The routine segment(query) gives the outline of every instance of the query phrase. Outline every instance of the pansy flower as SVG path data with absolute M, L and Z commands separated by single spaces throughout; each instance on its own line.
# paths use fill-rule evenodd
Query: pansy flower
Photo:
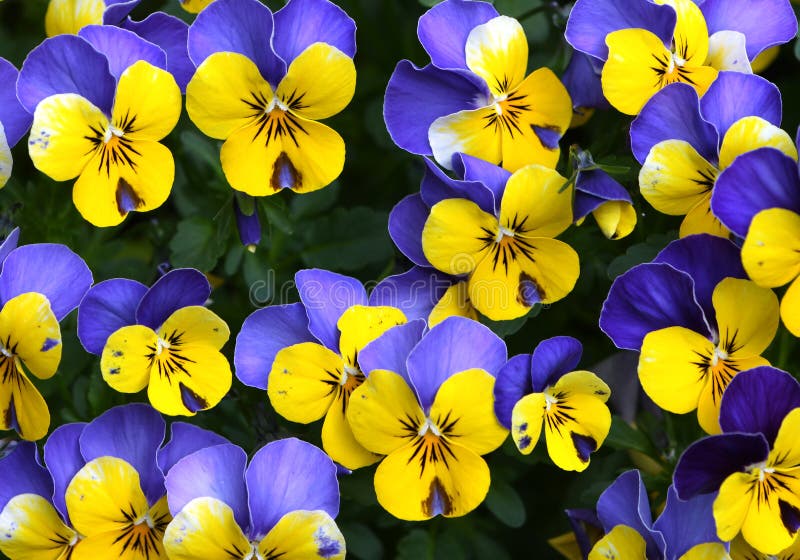
M 723 396 L 719 420 L 723 434 L 705 438 L 692 444 L 679 459 L 674 475 L 674 482 L 679 498 L 686 500 L 700 494 L 714 495 L 713 512 L 719 539 L 731 541 L 740 533 L 749 544 L 763 554 L 775 555 L 792 545 L 800 526 L 800 448 L 798 441 L 800 426 L 800 384 L 786 372 L 768 367 L 759 367 L 736 376 Z
M 189 32 L 189 54 L 197 69 L 187 88 L 187 110 L 191 119 L 205 135 L 225 141 L 221 150 L 222 168 L 231 187 L 253 196 L 265 196 L 287 189 L 305 193 L 324 188 L 340 175 L 345 159 L 345 145 L 339 134 L 318 121 L 333 116 L 345 108 L 355 92 L 356 72 L 352 58 L 355 53 L 355 23 L 345 12 L 327 0 L 292 0 L 274 14 L 258 0 L 217 0 L 198 15 Z
M 14 65 L 4 58 L 0 58 L 0 97 L 0 188 L 4 187 L 12 173 L 13 164 L 11 150 L 27 131 L 30 127 L 32 120 L 31 116 L 20 103 L 16 94 L 16 83 L 18 76 L 18 72 Z
M 795 537 L 795 541 L 790 546 L 776 554 L 769 555 L 761 553 L 751 546 L 747 542 L 740 534 L 731 542 L 730 549 L 731 560 L 794 560 L 800 556 L 800 538 Z
M 571 11 L 566 31 L 566 39 L 574 48 L 603 62 L 601 80 L 604 93 L 610 104 L 625 114 L 635 115 L 656 92 L 669 84 L 679 82 L 688 84 L 702 96 L 722 69 L 752 73 L 750 62 L 760 53 L 771 46 L 789 42 L 797 33 L 797 21 L 789 0 L 705 0 L 697 2 L 690 0 L 624 0 L 578 0 Z
M 15 430 L 22 439 L 34 441 L 44 437 L 49 430 L 50 416 L 47 404 L 30 379 L 31 375 L 39 379 L 49 379 L 57 372 L 62 356 L 62 342 L 59 322 L 76 308 L 93 281 L 91 272 L 81 258 L 67 247 L 59 244 L 34 244 L 17 247 L 19 231 L 15 229 L 0 246 L 0 430 Z
M 618 348 L 639 351 L 638 375 L 643 388 L 658 406 L 673 413 L 687 413 L 696 409 L 700 426 L 708 433 L 719 433 L 719 403 L 727 385 L 739 371 L 769 364 L 761 355 L 771 343 L 778 327 L 778 302 L 772 291 L 745 280 L 737 247 L 727 239 L 706 235 L 695 235 L 670 243 L 652 262 L 636 266 L 615 279 L 601 312 L 600 326 Z
M 159 141 L 175 127 L 181 111 L 181 92 L 173 76 L 166 71 L 166 54 L 161 48 L 124 29 L 108 26 L 89 26 L 82 29 L 78 36 L 62 35 L 46 40 L 29 54 L 20 72 L 17 88 L 19 98 L 25 108 L 34 115 L 28 146 L 33 163 L 38 169 L 57 181 L 76 179 L 73 190 L 73 202 L 84 218 L 96 226 L 110 226 L 120 224 L 130 211 L 147 211 L 163 205 L 171 190 L 174 177 L 174 161 L 170 150 Z
M 439 164 L 453 170 L 455 153 L 464 153 L 502 166 L 511 172 L 532 163 L 555 167 L 560 153 L 558 142 L 568 127 L 572 117 L 572 107 L 567 89 L 549 68 L 540 68 L 526 76 L 528 61 L 528 42 L 521 24 L 515 19 L 500 15 L 490 3 L 459 0 L 444 0 L 419 18 L 418 36 L 432 63 L 420 69 L 406 59 L 398 63 L 387 87 L 384 105 L 384 118 L 390 135 L 398 146 L 412 153 L 434 157 Z
M 602 493 L 597 503 L 597 516 L 606 533 L 593 547 L 588 556 L 590 560 L 614 559 L 683 560 L 730 560 L 725 546 L 717 536 L 712 510 L 713 496 L 697 496 L 687 501 L 681 501 L 672 485 L 668 490 L 666 504 L 657 519 L 653 522 L 647 491 L 638 470 L 624 472 Z
M 266 307 L 255 312 L 246 319 L 237 338 L 234 360 L 237 378 L 246 385 L 266 390 L 272 406 L 282 416 L 293 422 L 310 423 L 325 417 L 322 429 L 322 448 L 338 463 L 349 469 L 356 469 L 373 463 L 380 458 L 356 441 L 345 417 L 353 392 L 365 379 L 358 361 L 360 350 L 391 327 L 407 322 L 403 310 L 371 302 L 362 283 L 355 279 L 323 270 L 300 270 L 294 277 L 302 303 Z
M 12 560 L 39 558 L 86 560 L 111 557 L 126 560 L 167 559 L 161 541 L 166 527 L 171 518 L 167 507 L 163 474 L 181 457 L 209 445 L 225 443 L 225 439 L 210 432 L 182 423 L 173 424 L 171 441 L 160 449 L 165 433 L 165 424 L 160 415 L 147 405 L 131 404 L 111 409 L 88 424 L 74 423 L 61 426 L 50 435 L 44 447 L 46 469 L 41 466 L 35 446 L 22 442 L 0 462 L 5 478 L 0 490 L 0 550 Z
M 494 409 L 499 421 L 511 431 L 512 437 L 519 451 L 526 455 L 531 453 L 538 442 L 544 424 L 548 453 L 555 464 L 565 470 L 583 471 L 588 467 L 591 454 L 600 447 L 608 434 L 611 423 L 611 415 L 606 403 L 610 393 L 609 387 L 592 372 L 575 370 L 582 354 L 582 344 L 572 337 L 562 336 L 547 339 L 538 344 L 532 354 L 515 355 L 498 373 L 494 389 Z
M 177 269 L 167 273 L 149 288 L 138 282 L 126 279 L 112 279 L 97 284 L 87 293 L 80 306 L 78 317 L 78 336 L 87 352 L 101 356 L 100 366 L 104 380 L 115 390 L 125 393 L 136 393 L 146 388 L 151 405 L 164 414 L 189 416 L 217 405 L 230 389 L 232 376 L 228 359 L 219 351 L 231 335 L 227 323 L 204 306 L 210 294 L 211 288 L 205 276 L 195 269 Z
M 781 95 L 777 87 L 759 76 L 722 71 L 703 97 L 699 99 L 695 90 L 686 84 L 670 85 L 654 95 L 631 125 L 631 143 L 634 156 L 643 165 L 638 178 L 643 197 L 659 211 L 668 214 L 685 216 L 680 228 L 681 237 L 697 233 L 708 233 L 726 238 L 730 233 L 711 211 L 710 203 L 721 173 L 741 155 L 763 147 L 774 147 L 796 161 L 797 150 L 791 137 L 779 128 L 781 120 Z
M 602 61 L 578 51 L 574 51 L 562 77 L 563 82 L 569 93 L 573 107 L 573 115 L 570 127 L 579 127 L 590 119 L 595 108 L 608 109 L 610 106 L 603 93 L 601 81 Z
M 248 464 L 246 453 L 238 446 L 227 444 L 206 447 L 180 460 L 168 473 L 166 483 L 169 506 L 174 518 L 165 531 L 164 546 L 171 560 L 264 559 L 345 559 L 345 541 L 334 520 L 339 510 L 339 491 L 335 465 L 323 452 L 310 444 L 291 438 L 272 442 L 257 451 Z
M 756 285 L 773 288 L 789 284 L 780 304 L 780 314 L 784 324 L 796 336 L 800 336 L 800 283 L 797 279 L 800 274 L 800 260 L 798 250 L 800 246 L 800 177 L 795 159 L 773 148 L 762 148 L 741 156 L 719 176 L 711 203 L 712 209 L 724 225 L 736 235 L 743 238 L 742 261 L 745 269 Z
M 90 25 L 116 25 L 123 21 L 134 8 L 139 4 L 142 0 L 49 0 L 45 18 L 45 30 L 48 37 L 63 34 L 76 34 L 84 27 Z
M 418 320 L 393 328 L 364 348 L 359 357 L 360 366 L 367 376 L 366 380 L 352 395 L 347 417 L 356 439 L 372 452 L 385 456 L 377 467 L 374 483 L 378 501 L 389 513 L 403 520 L 426 520 L 438 515 L 454 517 L 465 515 L 474 509 L 484 500 L 490 485 L 490 470 L 482 456 L 498 448 L 507 437 L 507 430 L 498 422 L 493 409 L 493 391 L 495 376 L 507 359 L 505 343 L 480 323 L 461 317 L 450 317 L 425 334 L 424 322 Z

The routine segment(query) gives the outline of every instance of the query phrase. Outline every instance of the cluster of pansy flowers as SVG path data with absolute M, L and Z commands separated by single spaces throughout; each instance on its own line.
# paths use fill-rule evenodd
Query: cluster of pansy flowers
M 548 67 L 528 71 L 528 42 L 521 24 L 480 0 L 443 0 L 419 18 L 418 37 L 431 62 L 422 68 L 400 61 L 386 88 L 383 118 L 398 147 L 421 157 L 424 173 L 419 192 L 400 200 L 391 213 L 388 232 L 414 268 L 382 280 L 369 294 L 360 280 L 323 270 L 301 270 L 294 276 L 301 302 L 260 308 L 247 318 L 236 338 L 233 369 L 240 383 L 263 391 L 277 414 L 297 424 L 321 421 L 322 450 L 293 438 L 270 442 L 252 456 L 216 434 L 176 421 L 166 445 L 164 416 L 189 416 L 214 408 L 231 389 L 233 372 L 222 350 L 231 335 L 228 325 L 208 307 L 211 287 L 203 272 L 172 269 L 149 286 L 122 277 L 95 283 L 83 259 L 61 244 L 21 245 L 15 229 L 0 247 L 0 429 L 16 431 L 21 440 L 0 462 L 0 549 L 11 557 L 95 558 L 112 553 L 118 558 L 344 558 L 346 545 L 334 520 L 339 510 L 338 474 L 375 465 L 374 486 L 379 505 L 402 520 L 463 516 L 482 504 L 492 480 L 485 458 L 510 436 L 521 454 L 530 454 L 543 436 L 548 455 L 561 470 L 583 471 L 611 431 L 610 388 L 597 374 L 579 368 L 583 345 L 568 335 L 541 340 L 530 353 L 509 357 L 504 341 L 478 320 L 513 320 L 569 296 L 580 276 L 579 254 L 557 236 L 592 214 L 604 236 L 615 240 L 632 233 L 637 219 L 630 194 L 588 152 L 573 146 L 563 158 L 559 142 L 569 127 L 586 121 L 585 109 L 613 107 L 635 117 L 629 131 L 641 194 L 657 211 L 684 217 L 677 242 L 616 278 L 600 313 L 600 328 L 618 348 L 638 353 L 639 384 L 658 407 L 677 414 L 694 412 L 707 436 L 691 445 L 679 459 L 660 515 L 653 521 L 647 491 L 637 471 L 625 472 L 601 495 L 595 511 L 570 510 L 578 557 L 683 560 L 793 556 L 800 522 L 800 384 L 763 358 L 780 325 L 800 337 L 800 175 L 796 142 L 781 128 L 781 95 L 774 85 L 754 74 L 798 29 L 789 0 L 576 0 L 567 22 L 566 39 L 575 50 L 562 82 Z M 275 14 L 257 0 L 181 1 L 197 17 L 191 25 L 159 12 L 138 23 L 127 16 L 139 1 L 51 0 L 46 17 L 47 39 L 31 52 L 19 71 L 0 58 L 0 184 L 11 175 L 10 149 L 30 130 L 27 149 L 36 168 L 57 181 L 74 181 L 73 200 L 82 217 L 96 226 L 117 226 L 131 211 L 151 211 L 167 201 L 174 178 L 174 160 L 164 140 L 178 123 L 185 93 L 188 117 L 207 136 L 222 141 L 220 163 L 227 182 L 241 194 L 234 204 L 242 239 L 257 237 L 257 218 L 243 201 L 288 189 L 301 194 L 325 187 L 341 174 L 346 146 L 337 132 L 319 122 L 342 111 L 355 94 L 355 22 L 329 0 L 291 0 Z M 49 433 L 48 407 L 30 379 L 53 377 L 61 359 L 60 321 L 77 307 L 80 344 L 98 357 L 103 380 L 122 394 L 146 391 L 149 403 L 116 407 L 89 423 L 60 425 L 45 441 L 43 466 L 34 443 Z M 772 289 L 792 282 L 780 302 Z

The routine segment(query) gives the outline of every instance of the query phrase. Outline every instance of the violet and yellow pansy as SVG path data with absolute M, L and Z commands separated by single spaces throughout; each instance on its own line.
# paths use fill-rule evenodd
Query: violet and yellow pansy
M 123 21 L 134 8 L 139 4 L 142 0 L 49 0 L 45 18 L 45 30 L 48 37 L 64 34 L 76 34 L 83 28 L 89 25 L 116 25 Z

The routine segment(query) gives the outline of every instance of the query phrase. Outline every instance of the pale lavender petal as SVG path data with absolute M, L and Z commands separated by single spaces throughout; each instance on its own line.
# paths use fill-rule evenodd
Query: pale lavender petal
M 2 124 L 8 145 L 12 147 L 22 138 L 30 128 L 32 120 L 32 115 L 28 113 L 18 100 L 16 90 L 16 84 L 19 73 L 12 63 L 0 57 L 0 124 Z
M 762 210 L 773 208 L 784 208 L 800 214 L 800 181 L 797 164 L 794 159 L 773 148 L 761 148 L 737 157 L 731 165 L 720 174 L 714 188 L 711 200 L 711 208 L 714 214 L 727 228 L 740 237 L 745 237 L 753 217 Z
M 643 0 L 578 0 L 572 8 L 565 32 L 566 39 L 574 48 L 587 54 L 603 60 L 607 59 L 608 48 L 605 42 L 606 36 L 613 31 L 630 28 L 638 28 L 648 30 L 660 38 L 667 47 L 671 44 L 676 21 L 676 13 L 670 6 L 658 5 Z
M 511 423 L 513 408 L 524 396 L 533 392 L 531 381 L 531 354 L 522 354 L 513 357 L 499 370 L 494 387 L 494 406 L 495 414 L 500 423 L 508 429 L 511 429 Z
M 777 126 L 781 125 L 782 109 L 781 94 L 777 86 L 758 75 L 735 72 L 720 72 L 700 101 L 700 105 L 703 118 L 711 123 L 716 127 L 721 142 L 731 125 L 740 119 L 747 116 L 758 116 Z
M 702 310 L 694 296 L 694 283 L 689 275 L 663 263 L 647 263 L 635 267 L 615 279 L 602 308 L 600 319 L 600 328 L 614 343 L 618 348 L 639 351 L 644 337 L 649 332 L 673 326 L 681 326 L 710 337 L 710 332 Z
M 288 438 L 267 444 L 254 455 L 246 472 L 248 500 L 252 521 L 250 531 L 251 536 L 264 535 L 287 513 L 297 510 L 322 510 L 335 518 L 339 510 L 339 487 L 334 463 L 324 452 L 312 445 L 294 438 Z
M 562 77 L 562 81 L 569 92 L 574 108 L 593 108 L 606 109 L 610 106 L 603 93 L 601 79 L 602 62 L 597 59 L 578 51 L 574 51 L 569 63 Z
M 100 355 L 109 336 L 122 327 L 136 324 L 136 310 L 142 298 L 147 291 L 147 287 L 137 281 L 119 278 L 105 281 L 95 285 L 87 292 L 81 302 L 78 312 L 78 336 L 84 348 L 92 354 Z
M 487 327 L 475 321 L 461 317 L 449 317 L 430 330 L 409 355 L 407 363 L 408 373 L 423 409 L 427 410 L 432 404 L 441 384 L 454 374 L 471 369 L 483 369 L 494 377 L 507 362 L 507 353 L 505 343 Z
M 66 490 L 75 474 L 85 465 L 86 461 L 81 452 L 79 442 L 80 437 L 87 423 L 70 423 L 59 427 L 51 433 L 44 446 L 44 459 L 53 482 L 54 490 L 52 497 L 53 504 L 68 524 L 69 516 L 65 499 Z
M 124 460 L 136 469 L 140 477 L 141 486 L 151 505 L 164 495 L 164 476 L 157 463 L 157 453 L 164 440 L 166 425 L 160 414 L 148 405 L 135 403 L 112 408 L 95 419 L 85 427 L 80 437 L 80 447 L 83 457 L 88 461 L 104 456 L 116 457 Z
M 361 370 L 366 375 L 373 371 L 378 369 L 391 371 L 403 377 L 409 385 L 411 384 L 408 374 L 406 361 L 411 351 L 422 338 L 426 327 L 425 321 L 419 319 L 393 327 L 364 347 L 358 354 L 358 362 Z
M 337 324 L 340 317 L 346 310 L 355 305 L 368 305 L 367 293 L 360 281 L 353 278 L 328 271 L 319 269 L 307 269 L 296 272 L 295 282 L 309 320 L 308 329 L 317 339 L 330 349 L 338 353 L 339 349 L 339 330 Z
M 166 69 L 166 54 L 160 47 L 140 37 L 132 31 L 113 26 L 97 25 L 90 25 L 81 29 L 77 35 L 89 42 L 94 48 L 105 56 L 108 61 L 111 74 L 118 80 L 124 71 L 137 61 L 142 60 L 162 69 Z
M 230 443 L 227 439 L 211 431 L 183 422 L 173 422 L 170 427 L 171 435 L 169 441 L 157 452 L 157 463 L 163 473 L 168 474 L 171 468 L 181 459 L 195 452 L 208 447 Z
M 446 0 L 433 7 L 420 17 L 417 30 L 420 43 L 430 56 L 432 63 L 439 68 L 460 69 L 467 70 L 465 49 L 469 33 L 477 26 L 485 23 L 499 15 L 497 11 L 490 3 L 460 0 Z
M 424 202 L 419 193 L 407 196 L 395 205 L 389 216 L 388 228 L 391 238 L 400 251 L 413 263 L 422 267 L 427 267 L 431 266 L 424 254 L 422 243 L 422 234 L 424 226 L 431 209 Z
M 708 27 L 709 35 L 724 30 L 738 31 L 746 35 L 746 45 L 748 57 L 752 60 L 760 53 L 771 46 L 787 43 L 796 36 L 798 30 L 796 17 L 789 0 L 706 0 L 700 5 Z
M 0 278 L 0 302 L 6 302 L 12 298 L 27 292 L 35 292 L 43 294 L 48 298 L 53 312 L 59 321 L 76 308 L 93 282 L 92 274 L 83 259 L 64 245 L 47 243 L 21 246 L 9 253 L 4 262 Z
M 275 51 L 288 65 L 311 44 L 321 42 L 335 47 L 351 58 L 356 54 L 356 24 L 341 8 L 328 0 L 292 0 L 274 14 L 275 30 L 273 45 Z
M 116 88 L 116 83 L 109 69 L 109 64 L 105 57 L 81 37 L 71 35 L 60 35 L 46 40 L 29 53 L 22 66 L 17 84 L 17 95 L 21 103 L 29 113 L 33 114 L 39 102 L 50 95 L 68 93 L 77 93 L 110 116 Z
M 678 497 L 683 500 L 687 500 L 697 495 L 715 492 L 728 476 L 736 472 L 744 471 L 746 467 L 766 460 L 769 453 L 769 444 L 762 434 L 729 433 L 706 437 L 690 445 L 681 456 L 676 466 L 673 481 Z
M 0 459 L 0 470 L 3 474 L 3 482 L 0 486 L 0 512 L 12 498 L 18 495 L 27 493 L 36 494 L 50 500 L 53 494 L 53 483 L 47 471 L 39 462 L 38 451 L 34 442 L 21 441 L 11 445 L 15 446 L 8 455 Z
M 128 15 L 142 0 L 105 0 L 106 7 L 103 18 L 103 23 L 106 25 L 117 25 L 125 19 Z
M 387 86 L 384 102 L 383 115 L 389 134 L 399 147 L 414 154 L 431 155 L 432 151 L 428 138 L 428 132 L 432 123 L 439 117 L 477 108 L 476 99 L 485 93 L 467 78 L 455 72 L 442 70 L 432 65 L 419 68 L 407 60 L 401 60 L 397 65 Z
M 308 331 L 308 317 L 302 303 L 272 306 L 257 310 L 246 318 L 236 339 L 234 355 L 235 374 L 244 385 L 266 390 L 269 376 L 276 354 L 285 347 L 305 342 L 314 342 L 318 340 Z
M 643 164 L 651 148 L 664 140 L 682 140 L 688 142 L 703 158 L 715 165 L 718 160 L 718 142 L 720 137 L 712 124 L 703 118 L 700 108 L 700 101 L 694 88 L 686 84 L 676 83 L 668 86 L 658 92 L 647 102 L 631 125 L 630 134 L 632 151 L 638 162 Z
M 421 319 L 427 321 L 432 310 L 455 280 L 449 276 L 434 269 L 415 266 L 406 272 L 383 279 L 373 290 L 370 295 L 370 305 L 392 306 L 401 309 L 408 320 Z
M 716 497 L 712 494 L 697 496 L 687 501 L 680 500 L 673 486 L 669 486 L 666 505 L 663 512 L 655 522 L 653 528 L 662 534 L 667 546 L 666 558 L 672 558 L 679 559 L 690 549 L 696 545 L 706 543 L 721 542 L 717 535 L 716 524 L 713 514 L 713 503 Z
M 6 258 L 13 250 L 17 248 L 20 233 L 20 229 L 17 227 L 10 232 L 0 244 L 0 270 L 2 270 L 2 264 Z
M 533 351 L 530 370 L 532 387 L 534 392 L 543 392 L 547 387 L 555 384 L 560 377 L 576 369 L 582 355 L 582 345 L 577 339 L 567 336 L 559 336 L 547 339 L 539 343 Z
M 442 200 L 454 198 L 461 198 L 472 201 L 489 214 L 494 214 L 502 197 L 502 191 L 496 200 L 491 188 L 475 178 L 464 180 L 453 179 L 428 158 L 423 158 L 426 168 L 421 185 L 420 194 L 426 206 L 431 207 Z M 465 161 L 457 155 L 453 157 L 453 162 L 456 167 Z M 496 182 L 491 175 L 486 178 L 495 186 Z M 470 164 L 473 176 L 478 165 Z M 461 172 L 466 172 L 466 168 L 462 168 Z
M 167 473 L 165 483 L 169 509 L 174 517 L 188 503 L 195 498 L 208 497 L 217 499 L 228 505 L 233 511 L 235 520 L 243 530 L 249 526 L 249 516 L 247 490 L 244 477 L 248 455 L 239 447 L 232 444 L 222 444 L 201 449 L 179 460 Z
M 142 299 L 136 311 L 137 323 L 147 326 L 155 330 L 159 328 L 173 312 L 184 307 L 204 305 L 210 296 L 211 287 L 205 275 L 196 269 L 174 269 L 167 273 L 155 282 Z
M 187 44 L 189 27 L 186 23 L 177 18 L 162 12 L 154 12 L 142 21 L 136 22 L 129 18 L 122 22 L 122 27 L 131 31 L 162 49 L 166 54 L 166 68 L 174 77 L 182 93 L 193 75 L 195 68 L 189 56 Z
M 196 19 L 189 29 L 188 44 L 189 55 L 195 66 L 199 66 L 207 57 L 216 52 L 232 52 L 244 55 L 256 64 L 262 75 L 273 87 L 277 87 L 280 80 L 285 74 L 287 66 L 275 53 L 272 47 L 273 27 L 273 16 L 269 9 L 257 0 L 217 0 L 197 15 Z
M 633 204 L 629 193 L 622 185 L 601 169 L 579 171 L 575 184 L 575 191 L 573 219 L 576 221 L 586 216 L 608 201 L 623 201 Z

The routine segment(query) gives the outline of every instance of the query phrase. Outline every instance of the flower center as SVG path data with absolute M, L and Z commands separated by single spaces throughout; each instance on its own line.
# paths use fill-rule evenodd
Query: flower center
M 495 240 L 496 243 L 500 243 L 504 238 L 508 237 L 513 238 L 515 235 L 514 231 L 511 230 L 502 225 L 498 225 L 498 231 Z
M 13 358 L 14 355 L 5 346 L 0 343 L 0 355 L 4 356 L 7 358 Z
M 729 354 L 718 345 L 714 350 L 714 352 L 711 358 L 710 364 L 712 367 L 716 367 L 720 361 L 724 361 L 723 362 L 729 358 Z
M 263 556 L 259 553 L 258 548 L 258 542 L 250 542 L 251 548 L 249 552 L 244 556 L 242 560 L 264 560 Z
M 156 347 L 156 356 L 160 356 L 164 350 L 168 350 L 171 348 L 171 344 L 165 340 L 158 336 Z
M 426 417 L 425 421 L 420 427 L 418 433 L 419 437 L 423 437 L 430 432 L 434 436 L 439 437 L 442 435 L 440 430 L 436 425 L 430 418 Z
M 134 522 L 134 526 L 141 526 L 145 523 L 148 529 L 154 529 L 155 525 L 148 511 L 142 516 L 135 521 Z
M 559 400 L 556 396 L 551 395 L 548 391 L 545 391 L 544 394 L 546 407 L 546 411 L 550 411 L 552 406 L 558 404 Z
M 123 137 L 124 131 L 117 128 L 113 125 L 109 124 L 108 128 L 104 131 L 103 140 L 106 145 L 114 138 L 119 138 Z

